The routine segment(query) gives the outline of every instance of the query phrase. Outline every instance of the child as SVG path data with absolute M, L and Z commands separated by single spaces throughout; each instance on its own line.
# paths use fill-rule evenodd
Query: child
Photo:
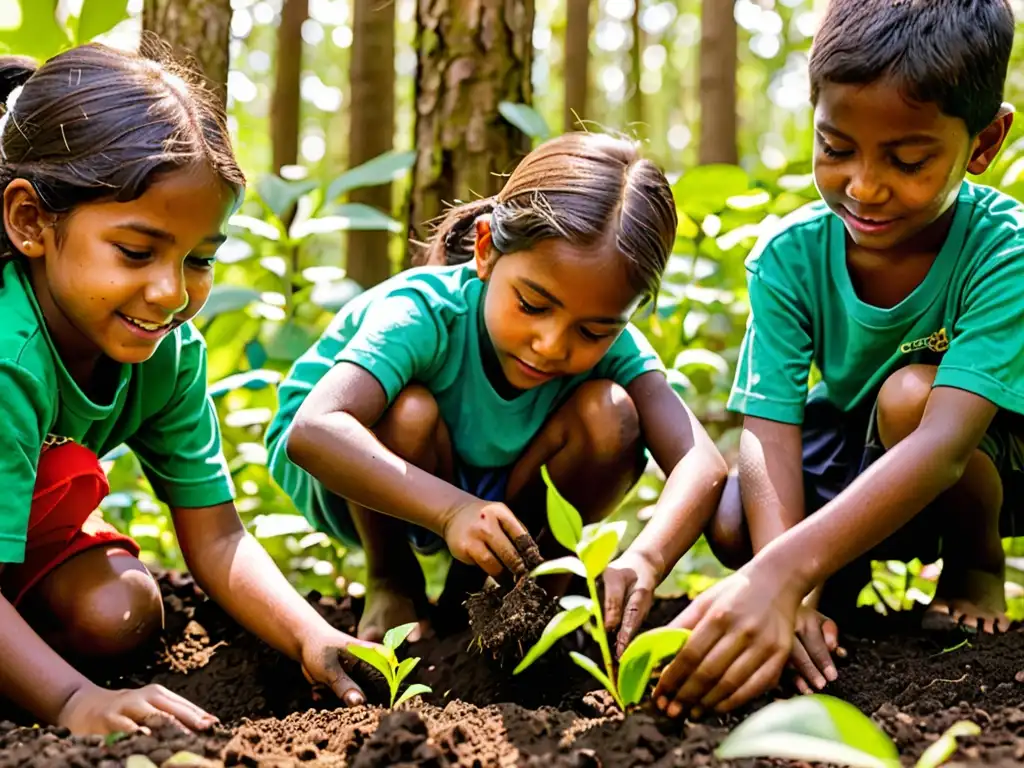
M 832 0 L 816 38 L 810 64 L 816 138 L 814 177 L 823 201 L 795 214 L 756 248 L 748 264 L 752 313 L 730 404 L 745 415 L 736 488 L 728 488 L 711 533 L 720 551 L 754 558 L 687 608 L 674 623 L 696 630 L 662 677 L 654 696 L 672 716 L 692 707 L 729 710 L 771 687 L 790 655 L 800 674 L 818 690 L 837 675 L 828 651 L 836 649 L 835 626 L 813 611 L 818 587 L 830 577 L 831 606 L 851 603 L 868 580 L 870 558 L 944 558 L 928 624 L 942 617 L 990 631 L 1005 625 L 1001 536 L 1014 535 L 1021 501 L 1024 374 L 1019 313 L 1024 304 L 1024 211 L 1015 200 L 963 179 L 988 169 L 1007 135 L 1013 116 L 1001 100 L 1015 26 L 1007 0 Z M 807 397 L 808 371 L 813 360 L 823 380 Z
M 139 560 L 139 546 L 102 521 L 95 509 L 109 488 L 97 458 L 124 442 L 136 452 L 157 494 L 170 505 L 180 546 L 197 583 L 243 625 L 301 664 L 308 678 L 327 684 L 350 705 L 364 699 L 342 670 L 337 652 L 355 640 L 330 627 L 294 592 L 256 541 L 246 534 L 233 506 L 231 478 L 221 455 L 216 411 L 206 393 L 206 355 L 203 339 L 189 322 L 209 296 L 216 251 L 230 214 L 243 192 L 244 179 L 233 156 L 222 110 L 191 76 L 140 56 L 89 44 L 56 56 L 36 71 L 24 59 L 0 58 L 0 104 L 20 85 L 20 95 L 7 108 L 0 137 L 0 186 L 3 190 L 4 225 L 0 238 L 0 303 L 5 317 L 0 333 L 0 380 L 5 424 L 0 433 L 0 470 L 7 508 L 0 516 L 0 694 L 41 719 L 82 734 L 130 731 L 162 719 L 190 729 L 208 726 L 214 718 L 175 694 L 155 684 L 138 690 L 106 690 L 90 682 L 60 656 L 120 655 L 138 646 L 162 626 L 161 591 Z
M 573 133 L 548 141 L 522 160 L 499 195 L 452 209 L 439 227 L 430 249 L 427 264 L 465 263 L 412 269 L 363 294 L 341 311 L 314 347 L 298 361 L 279 389 L 280 410 L 267 432 L 272 474 L 316 526 L 346 542 L 361 541 L 368 562 L 367 604 L 358 630 L 361 639 L 379 638 L 391 625 L 422 620 L 423 576 L 406 540 L 422 553 L 447 545 L 456 561 L 477 566 L 470 580 L 454 563 L 444 597 L 456 605 L 487 576 L 524 572 L 523 553 L 544 521 L 545 492 L 539 469 L 546 464 L 556 485 L 590 522 L 612 512 L 642 471 L 645 445 L 671 478 L 661 506 L 681 522 L 669 534 L 682 550 L 693 544 L 717 503 L 726 468 L 712 442 L 669 386 L 656 353 L 628 320 L 636 310 L 654 297 L 674 241 L 677 219 L 669 185 L 660 170 L 639 156 L 634 143 L 598 134 Z M 664 575 L 659 564 L 645 585 Z

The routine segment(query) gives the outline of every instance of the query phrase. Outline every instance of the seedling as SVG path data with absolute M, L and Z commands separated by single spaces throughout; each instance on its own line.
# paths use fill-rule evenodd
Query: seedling
M 716 751 L 716 757 L 723 759 L 766 757 L 829 763 L 864 768 L 898 768 L 900 764 L 897 748 L 890 738 L 872 721 L 851 704 L 827 695 L 816 694 L 773 702 L 748 718 L 725 739 Z M 914 768 L 936 768 L 950 758 L 956 750 L 958 737 L 979 734 L 980 728 L 972 722 L 960 721 L 951 726 L 922 755 Z
M 383 650 L 364 646 L 352 645 L 345 649 L 357 658 L 371 665 L 383 675 L 388 683 L 390 694 L 390 705 L 392 709 L 415 696 L 429 693 L 433 690 L 428 686 L 417 683 L 409 685 L 399 698 L 395 699 L 402 682 L 412 671 L 421 659 L 417 657 L 411 657 L 399 662 L 396 652 L 417 624 L 412 622 L 389 629 L 383 639 Z
M 675 654 L 684 644 L 689 634 L 688 630 L 666 627 L 658 628 L 639 634 L 627 647 L 619 660 L 617 674 L 610 650 L 597 593 L 596 581 L 615 555 L 626 529 L 624 521 L 583 526 L 581 516 L 555 487 L 545 467 L 542 474 L 547 490 L 547 514 L 550 531 L 557 541 L 576 554 L 547 561 L 532 571 L 532 577 L 567 572 L 586 579 L 590 597 L 571 595 L 563 597 L 560 602 L 564 610 L 554 616 L 544 630 L 540 638 L 516 667 L 513 674 L 519 674 L 546 652 L 561 638 L 582 627 L 588 631 L 599 647 L 603 663 L 603 669 L 593 660 L 577 651 L 569 653 L 573 661 L 597 679 L 611 695 L 621 709 L 640 703 L 656 666 L 666 658 Z

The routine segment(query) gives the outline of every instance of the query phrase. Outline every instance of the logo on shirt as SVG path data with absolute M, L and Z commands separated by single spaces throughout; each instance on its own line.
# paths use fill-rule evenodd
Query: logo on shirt
M 900 353 L 907 354 L 918 351 L 927 350 L 940 353 L 948 350 L 949 346 L 949 339 L 946 329 L 942 328 L 927 337 L 904 343 L 900 346 Z

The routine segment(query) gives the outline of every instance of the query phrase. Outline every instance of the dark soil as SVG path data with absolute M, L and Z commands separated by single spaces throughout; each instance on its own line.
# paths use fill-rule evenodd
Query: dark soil
M 167 629 L 159 644 L 134 659 L 119 659 L 122 675 L 116 679 L 100 668 L 89 671 L 99 681 L 123 687 L 157 681 L 221 717 L 222 727 L 196 736 L 167 730 L 115 740 L 70 738 L 58 729 L 30 727 L 32 722 L 16 712 L 0 712 L 0 759 L 0 766 L 121 766 L 132 755 L 143 755 L 159 766 L 183 750 L 194 754 L 193 764 L 289 766 L 537 766 L 561 768 L 576 766 L 700 766 L 717 764 L 712 755 L 715 745 L 748 712 L 697 722 L 669 722 L 643 710 L 622 718 L 567 656 L 566 645 L 585 646 L 581 634 L 553 650 L 519 677 L 509 675 L 508 660 L 469 647 L 474 641 L 470 631 L 417 644 L 408 651 L 423 657 L 415 676 L 435 689 L 427 701 L 414 701 L 394 713 L 375 706 L 336 710 L 334 700 L 317 700 L 297 666 L 240 629 L 197 591 L 189 579 L 170 576 L 161 579 L 167 605 Z M 957 720 L 970 719 L 982 726 L 982 735 L 964 741 L 956 759 L 963 764 L 1020 765 L 1024 757 L 1024 634 L 1016 632 L 998 637 L 970 637 L 970 643 L 943 653 L 963 640 L 965 635 L 927 636 L 912 630 L 916 617 L 868 618 L 841 625 L 849 654 L 830 693 L 849 700 L 874 718 L 895 740 L 908 766 L 936 736 Z M 313 595 L 310 600 L 335 626 L 353 632 L 361 604 L 350 600 L 336 601 Z M 661 603 L 655 619 L 664 621 L 680 609 L 681 604 Z

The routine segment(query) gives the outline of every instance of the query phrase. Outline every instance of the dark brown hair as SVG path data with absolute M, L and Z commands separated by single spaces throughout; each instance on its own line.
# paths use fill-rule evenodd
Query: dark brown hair
M 936 103 L 945 115 L 963 119 L 971 136 L 975 136 L 991 123 L 1000 108 L 1014 36 L 1014 18 L 1008 0 L 831 0 L 814 40 L 809 63 L 812 102 L 816 102 L 822 83 L 869 84 L 888 76 L 912 101 Z
M 4 115 L 0 137 L 0 191 L 17 177 L 31 182 L 46 209 L 57 214 L 69 212 L 77 205 L 107 199 L 123 202 L 139 198 L 156 176 L 169 171 L 202 164 L 212 169 L 240 197 L 246 181 L 233 155 L 223 107 L 195 71 L 179 66 L 170 57 L 169 48 L 154 37 L 145 37 L 139 54 L 120 51 L 94 43 L 62 52 L 37 69 L 34 61 L 21 57 L 0 57 L 0 110 L 4 109 L 13 90 L 22 89 Z M 13 252 L 5 232 L 0 226 L 0 257 Z
M 438 226 L 424 262 L 435 265 L 463 263 L 473 257 L 475 241 L 475 220 L 489 213 L 493 245 L 496 251 L 503 254 L 527 250 L 544 239 L 561 238 L 584 248 L 609 239 L 628 262 L 630 283 L 647 298 L 655 298 L 675 240 L 677 215 L 669 183 L 660 169 L 640 156 L 637 142 L 598 133 L 571 132 L 543 143 L 521 161 L 499 194 L 452 208 Z

